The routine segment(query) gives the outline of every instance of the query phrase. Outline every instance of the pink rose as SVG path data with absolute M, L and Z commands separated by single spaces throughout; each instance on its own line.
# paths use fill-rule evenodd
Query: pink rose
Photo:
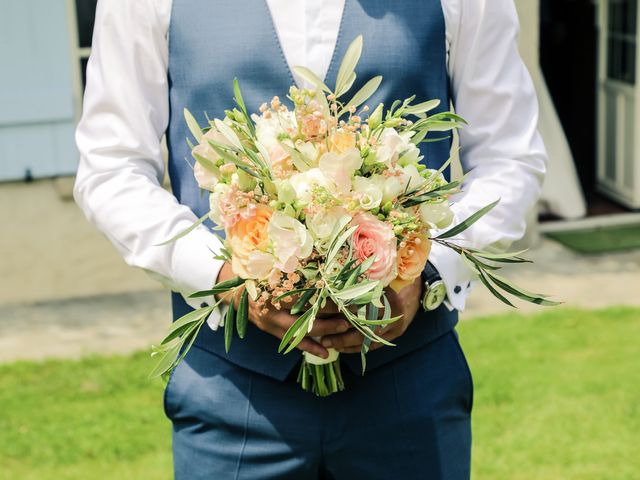
M 397 275 L 397 241 L 393 231 L 390 225 L 381 221 L 370 213 L 359 213 L 353 217 L 351 224 L 358 226 L 353 235 L 351 240 L 355 255 L 361 262 L 372 256 L 376 257 L 373 263 L 366 273 L 369 278 L 373 280 L 382 280 L 383 286 L 387 286 Z

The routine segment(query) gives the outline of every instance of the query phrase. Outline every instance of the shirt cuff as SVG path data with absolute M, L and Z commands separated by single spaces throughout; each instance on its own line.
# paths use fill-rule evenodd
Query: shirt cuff
M 455 309 L 462 312 L 465 308 L 467 297 L 477 282 L 474 274 L 455 251 L 436 242 L 432 242 L 431 250 L 429 256 L 429 260 L 439 273 L 445 285 L 447 292 L 447 298 L 444 303 L 449 310 Z
M 220 251 L 221 243 L 219 238 L 203 227 L 197 229 L 176 241 L 173 259 L 174 284 L 178 291 L 183 297 L 188 305 L 195 309 L 205 306 L 216 304 L 216 300 L 214 296 L 195 298 L 188 298 L 193 292 L 210 289 L 215 285 L 220 271 L 224 265 L 224 261 L 213 258 Z M 222 323 L 223 316 L 226 312 L 226 306 L 220 306 L 213 310 L 207 321 L 208 326 L 215 331 Z

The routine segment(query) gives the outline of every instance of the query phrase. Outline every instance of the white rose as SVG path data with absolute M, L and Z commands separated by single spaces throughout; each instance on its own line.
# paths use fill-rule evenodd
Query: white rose
M 268 226 L 269 237 L 272 241 L 274 246 L 274 254 L 276 258 L 275 266 L 284 272 L 289 273 L 295 271 L 299 264 L 299 260 L 307 257 L 311 254 L 313 246 L 313 240 L 310 234 L 301 222 L 280 212 L 274 212 Z
M 345 210 L 339 207 L 334 207 L 329 210 L 316 213 L 307 217 L 306 220 L 306 224 L 313 237 L 317 240 L 321 242 L 331 238 L 338 224 L 343 217 L 348 216 Z
M 446 202 L 442 202 L 440 203 L 424 203 L 420 205 L 419 210 L 420 215 L 423 222 L 433 225 L 438 228 L 444 228 L 449 226 L 452 222 L 454 218 L 454 215 L 448 203 Z
M 383 192 L 379 185 L 369 179 L 358 176 L 354 178 L 353 185 L 353 190 L 361 208 L 365 210 L 369 210 L 377 208 L 381 205 L 383 194 Z

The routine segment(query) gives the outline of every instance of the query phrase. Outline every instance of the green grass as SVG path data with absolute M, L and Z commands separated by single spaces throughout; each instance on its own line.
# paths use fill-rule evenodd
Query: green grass
M 474 410 L 474 478 L 491 480 L 582 479 L 636 479 L 640 470 L 640 456 L 636 452 L 640 439 L 640 309 L 615 308 L 595 312 L 563 309 L 545 310 L 541 314 L 525 318 L 516 314 L 478 319 L 460 325 L 459 332 L 473 371 L 476 390 Z M 128 357 L 94 358 L 77 361 L 24 362 L 0 366 L 0 479 L 171 479 L 170 426 L 162 412 L 162 384 L 145 379 L 153 363 L 145 352 Z
M 602 227 L 590 229 L 548 233 L 546 235 L 553 239 L 578 252 L 583 253 L 599 253 L 628 250 L 640 248 L 640 225 L 626 225 Z

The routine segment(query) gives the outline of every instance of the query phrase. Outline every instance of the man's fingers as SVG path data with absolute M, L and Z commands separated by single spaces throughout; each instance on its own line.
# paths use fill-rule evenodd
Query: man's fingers
M 332 347 L 339 351 L 342 349 L 350 347 L 357 347 L 361 345 L 363 341 L 364 337 L 359 331 L 355 330 L 348 331 L 350 332 L 334 335 L 330 335 L 323 338 L 321 342 L 323 346 L 328 348 Z
M 313 340 L 308 338 L 304 338 L 297 346 L 297 348 L 303 351 L 305 351 L 322 358 L 328 358 L 328 353 L 327 349 Z
M 317 318 L 314 322 L 313 328 L 311 330 L 308 335 L 312 337 L 320 337 L 348 332 L 350 325 L 347 320 L 336 318 Z

